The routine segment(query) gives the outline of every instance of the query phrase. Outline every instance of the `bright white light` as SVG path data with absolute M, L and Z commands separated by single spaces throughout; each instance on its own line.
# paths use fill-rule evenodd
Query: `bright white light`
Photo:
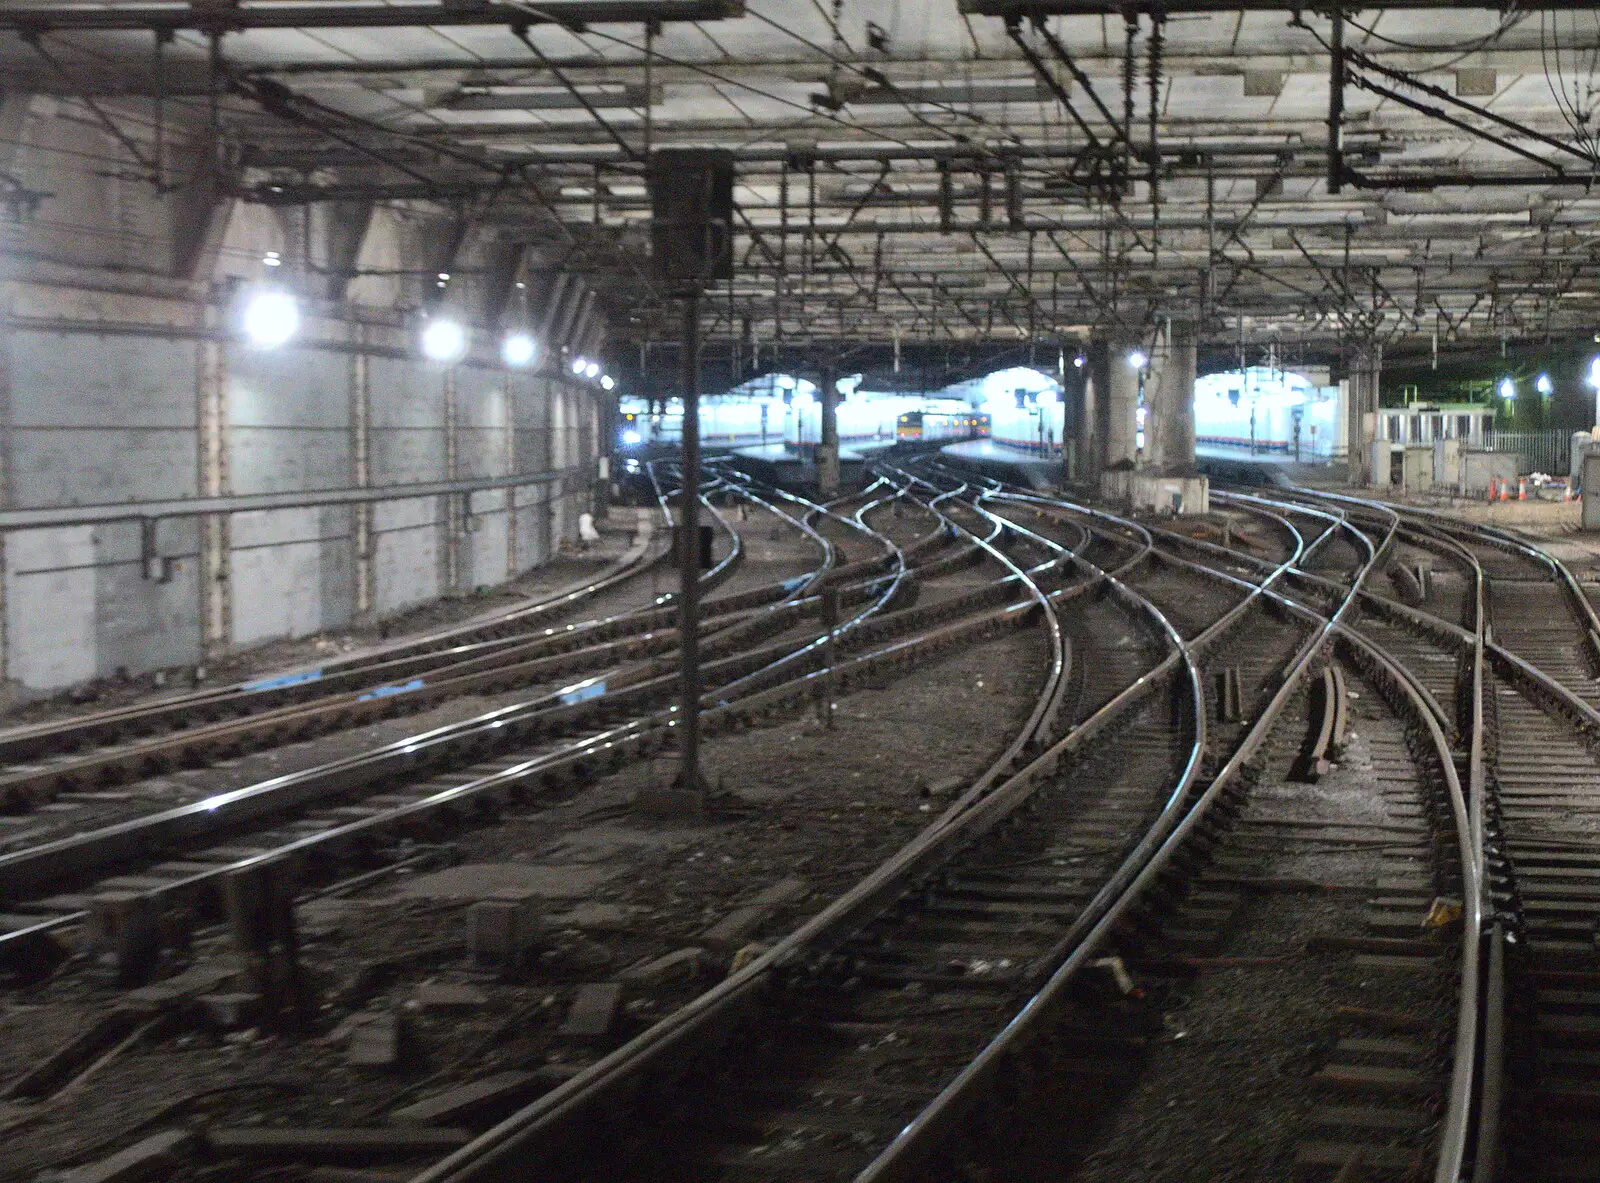
M 279 267 L 282 263 L 282 259 L 278 252 L 274 251 L 268 251 L 262 261 L 264 265 L 271 267 Z
M 456 360 L 465 353 L 467 346 L 467 332 L 458 322 L 442 318 L 430 320 L 423 331 L 421 341 L 423 352 L 429 358 L 436 361 L 445 362 Z
M 502 345 L 502 358 L 507 365 L 515 367 L 525 367 L 533 361 L 536 354 L 536 343 L 532 337 L 524 333 L 514 333 L 507 336 Z
M 1536 390 L 1542 395 L 1548 395 L 1552 393 L 1553 389 L 1553 384 L 1547 373 L 1540 373 L 1536 380 Z
M 610 375 L 603 375 L 600 381 L 603 390 L 610 391 L 615 387 L 615 381 Z
M 299 328 L 300 318 L 297 301 L 289 293 L 279 290 L 265 289 L 252 294 L 244 310 L 243 329 L 251 344 L 258 348 L 272 348 L 282 345 L 295 335 Z
M 1148 356 L 1144 351 L 1136 349 L 1129 353 L 1127 358 L 1129 366 L 1136 370 L 1143 370 L 1148 363 Z
M 585 371 L 588 364 L 586 359 L 579 357 L 574 359 L 571 365 L 571 370 L 574 375 L 582 375 Z
M 1517 394 L 1515 382 L 1508 377 L 1502 380 L 1499 386 L 1499 392 L 1502 397 L 1513 402 Z
M 1075 368 L 1082 369 L 1086 363 L 1086 358 L 1080 354 L 1074 357 L 1073 364 Z
M 624 443 L 630 445 L 636 445 L 640 443 L 642 438 L 639 432 L 632 430 L 628 430 L 623 432 L 622 438 Z
M 597 377 L 600 372 L 600 365 L 596 362 L 589 362 L 584 368 L 584 374 L 591 379 Z
M 1592 360 L 1589 371 L 1588 384 L 1600 391 L 1600 355 Z

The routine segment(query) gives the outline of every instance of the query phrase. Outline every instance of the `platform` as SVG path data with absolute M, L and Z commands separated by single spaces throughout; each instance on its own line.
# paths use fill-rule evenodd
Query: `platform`
M 1049 459 L 988 440 L 970 440 L 944 446 L 940 450 L 942 455 L 999 479 L 1015 481 L 1035 489 L 1059 487 L 1062 479 L 1063 463 L 1060 458 Z

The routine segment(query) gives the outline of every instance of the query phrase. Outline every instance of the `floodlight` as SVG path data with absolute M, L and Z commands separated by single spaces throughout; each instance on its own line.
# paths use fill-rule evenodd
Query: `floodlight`
M 1540 373 L 1536 380 L 1536 390 L 1542 395 L 1549 396 L 1553 391 L 1553 384 L 1547 373 Z
M 576 375 L 582 375 L 585 371 L 588 364 L 586 359 L 579 357 L 574 359 L 571 365 L 571 372 Z
M 466 331 L 462 325 L 450 319 L 438 318 L 429 321 L 422 332 L 421 343 L 424 354 L 431 360 L 445 362 L 457 360 L 466 352 L 468 341 Z
M 1130 367 L 1136 370 L 1141 370 L 1145 368 L 1149 360 L 1148 355 L 1143 351 L 1139 349 L 1135 349 L 1128 354 L 1127 360 Z
M 584 368 L 584 375 L 592 379 L 598 376 L 600 372 L 600 365 L 596 362 L 589 362 Z
M 628 445 L 636 445 L 640 443 L 642 438 L 639 432 L 632 430 L 628 430 L 623 432 L 622 438 L 624 443 Z
M 610 391 L 615 387 L 615 381 L 610 375 L 603 375 L 600 381 L 603 390 Z
M 263 289 L 254 293 L 246 304 L 243 315 L 243 329 L 251 344 L 258 348 L 274 348 L 287 342 L 299 330 L 300 316 L 297 300 L 290 293 L 276 289 Z
M 534 360 L 537 350 L 535 340 L 527 333 L 515 333 L 507 335 L 502 344 L 502 359 L 508 366 L 519 367 L 526 367 Z
M 1515 382 L 1509 377 L 1505 377 L 1499 385 L 1499 392 L 1502 397 L 1509 401 L 1514 401 L 1517 395 Z

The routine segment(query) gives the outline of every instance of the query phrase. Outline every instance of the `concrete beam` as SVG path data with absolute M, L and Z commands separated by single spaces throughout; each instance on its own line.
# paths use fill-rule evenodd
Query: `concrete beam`
M 177 178 L 176 187 L 167 197 L 171 235 L 170 274 L 179 279 L 194 279 L 209 272 L 209 263 L 216 258 L 228 225 L 231 203 L 236 199 L 227 195 L 232 189 L 232 179 L 223 174 L 218 145 L 207 134 L 172 154 L 170 170 Z
M 326 257 L 321 264 L 326 272 L 326 297 L 336 302 L 344 301 L 371 224 L 376 203 L 367 201 L 332 202 L 323 208 L 323 240 L 326 245 Z

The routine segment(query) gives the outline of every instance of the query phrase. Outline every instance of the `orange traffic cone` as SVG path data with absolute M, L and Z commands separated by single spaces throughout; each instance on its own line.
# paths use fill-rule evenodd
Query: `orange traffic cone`
M 1497 499 L 1497 494 L 1498 478 L 1491 476 L 1488 488 L 1488 501 L 1491 503 Z
M 1500 491 L 1499 496 L 1499 500 L 1506 501 L 1510 499 L 1510 484 L 1509 480 L 1502 480 L 1499 487 Z
M 1527 501 L 1527 493 L 1526 478 L 1519 478 L 1518 485 L 1518 501 Z

